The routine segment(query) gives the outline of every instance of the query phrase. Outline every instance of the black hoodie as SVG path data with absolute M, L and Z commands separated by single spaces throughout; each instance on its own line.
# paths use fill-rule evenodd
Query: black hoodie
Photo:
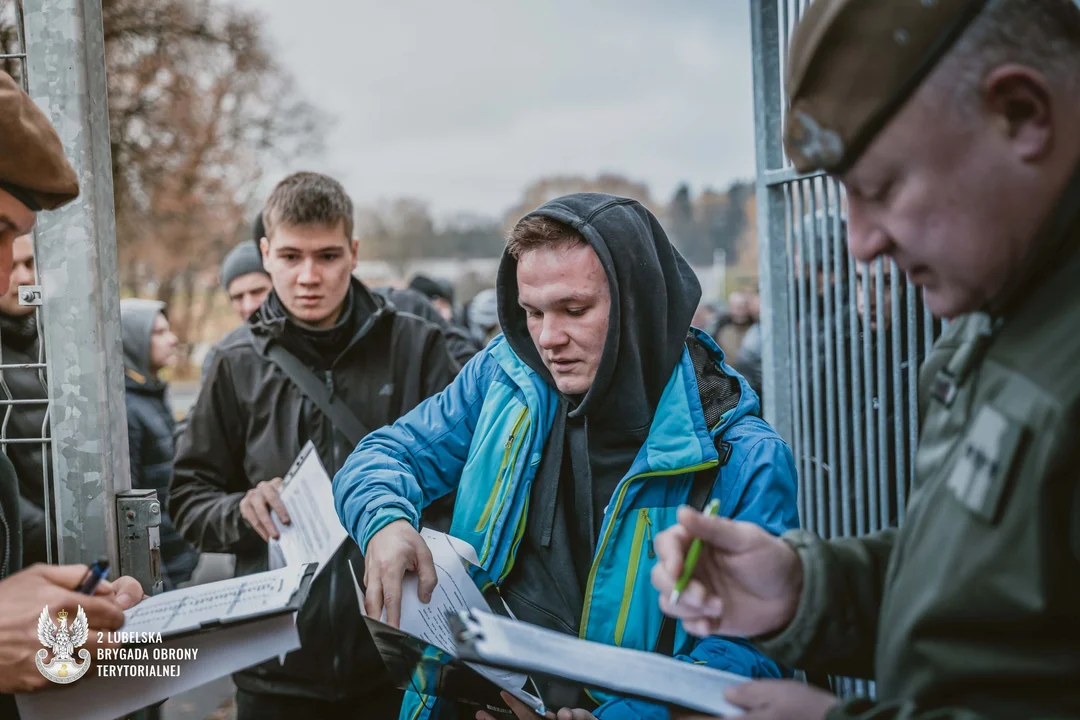
M 563 397 L 533 486 L 526 531 L 514 570 L 503 587 L 513 610 L 525 620 L 576 634 L 586 582 L 606 505 L 646 439 L 658 402 L 684 349 L 690 324 L 700 297 L 700 286 L 690 266 L 671 244 L 656 218 L 637 201 L 604 194 L 580 193 L 552 200 L 531 213 L 565 223 L 583 236 L 599 258 L 609 281 L 611 305 L 606 343 L 595 380 L 583 398 Z M 513 351 L 554 388 L 554 382 L 529 335 L 525 311 L 518 305 L 517 260 L 504 253 L 497 280 L 500 323 Z

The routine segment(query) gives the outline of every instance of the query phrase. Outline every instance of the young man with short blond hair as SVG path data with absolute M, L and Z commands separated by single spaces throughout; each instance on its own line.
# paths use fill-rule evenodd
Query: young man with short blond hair
M 263 213 L 266 233 L 260 242 L 264 265 L 273 282 L 273 291 L 245 324 L 220 342 L 177 452 L 170 505 L 178 529 L 202 551 L 235 553 L 238 576 L 268 568 L 268 541 L 279 534 L 269 515 L 272 509 L 284 523 L 289 521 L 278 495 L 281 480 L 307 441 L 312 441 L 324 466 L 332 474 L 341 466 L 357 441 L 350 430 L 331 421 L 334 403 L 347 409 L 362 428 L 377 428 L 391 422 L 449 384 L 458 370 L 436 325 L 397 311 L 351 275 L 357 263 L 357 241 L 352 238 L 352 204 L 341 184 L 324 175 L 302 171 L 282 180 L 268 199 Z M 362 569 L 362 556 L 349 540 L 315 581 L 297 620 L 302 646 L 279 663 L 276 659 L 236 674 L 238 718 L 353 717 L 363 707 L 363 718 L 396 717 L 402 693 L 386 684 L 381 662 L 362 621 L 348 566 L 350 561 Z M 332 394 L 328 404 L 302 390 L 296 369 L 283 364 L 282 351 Z

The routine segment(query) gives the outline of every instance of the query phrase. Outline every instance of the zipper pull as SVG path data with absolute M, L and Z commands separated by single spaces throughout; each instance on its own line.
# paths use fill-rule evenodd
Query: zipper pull
M 334 383 L 333 374 L 332 370 L 327 370 L 325 376 L 325 383 L 328 389 L 330 397 L 330 402 L 333 402 L 334 396 Z
M 645 527 L 647 542 L 647 557 L 653 560 L 656 556 L 653 540 L 651 519 L 646 509 L 641 510 L 643 520 L 645 521 L 646 529 Z
M 516 435 L 512 433 L 509 437 L 505 445 L 505 450 L 508 451 L 511 449 L 515 436 Z

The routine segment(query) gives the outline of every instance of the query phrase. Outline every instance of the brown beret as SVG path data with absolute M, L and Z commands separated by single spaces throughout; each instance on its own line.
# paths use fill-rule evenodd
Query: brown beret
M 814 0 L 792 33 L 784 82 L 789 104 L 784 131 L 784 148 L 799 172 L 822 170 L 840 174 L 850 168 L 882 128 L 886 125 L 986 4 L 986 0 Z
M 43 112 L 7 73 L 0 71 L 0 188 L 6 190 L 34 211 L 55 209 L 69 202 L 79 195 L 79 186 L 76 174 L 66 158 L 59 136 Z

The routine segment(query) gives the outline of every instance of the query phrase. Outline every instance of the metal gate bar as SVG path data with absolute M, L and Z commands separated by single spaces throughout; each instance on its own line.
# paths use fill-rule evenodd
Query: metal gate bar
M 54 448 L 52 463 L 59 563 L 90 562 L 104 555 L 120 570 L 115 496 L 130 487 L 110 145 L 101 2 L 97 0 L 23 0 L 27 82 L 29 94 L 48 115 L 80 180 L 81 194 L 76 201 L 59 210 L 39 215 L 35 260 L 43 287 L 42 333 L 48 370 L 51 426 Z
M 918 437 L 917 369 L 941 327 L 923 307 L 918 290 L 908 283 L 891 260 L 858 265 L 846 248 L 846 197 L 841 183 L 821 173 L 798 174 L 782 152 L 782 132 L 784 113 L 782 73 L 789 37 L 808 4 L 808 0 L 751 0 L 757 168 L 758 223 L 763 344 L 764 416 L 792 446 L 799 474 L 798 508 L 803 526 L 826 538 L 863 534 L 901 523 L 908 495 Z M 872 684 L 840 678 L 837 683 L 840 694 L 872 693 Z

